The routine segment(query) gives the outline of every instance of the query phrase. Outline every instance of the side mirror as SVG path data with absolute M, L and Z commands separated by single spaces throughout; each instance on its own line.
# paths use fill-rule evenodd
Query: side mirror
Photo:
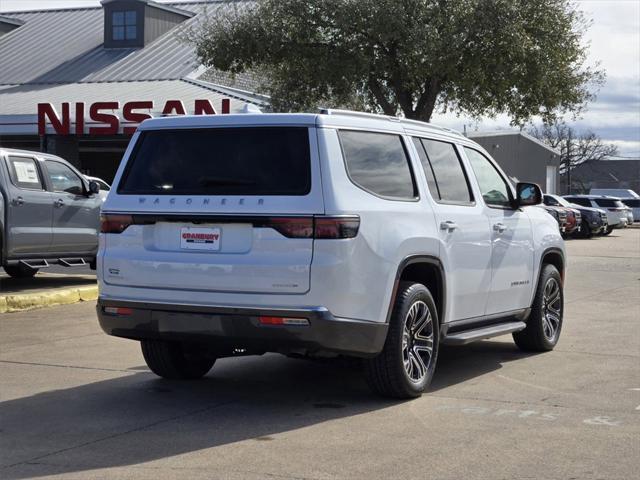
M 516 185 L 516 196 L 517 194 L 516 202 L 518 207 L 525 206 L 537 205 L 542 203 L 543 196 L 542 192 L 540 188 L 537 184 L 531 183 L 521 182 Z
M 90 181 L 89 184 L 89 192 L 92 194 L 98 194 L 100 191 L 100 185 L 95 181 Z

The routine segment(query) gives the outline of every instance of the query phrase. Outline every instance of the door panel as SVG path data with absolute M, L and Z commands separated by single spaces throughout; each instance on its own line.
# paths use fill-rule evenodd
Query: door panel
M 522 209 L 513 209 L 513 193 L 506 179 L 492 161 L 479 151 L 466 147 L 464 151 L 475 175 L 478 190 L 491 226 L 491 242 L 492 246 L 491 263 L 492 276 L 491 287 L 486 309 L 486 315 L 503 313 L 528 307 L 531 296 L 534 252 L 531 223 L 527 214 Z
M 67 166 L 59 162 L 47 160 L 46 165 L 50 182 L 52 187 L 53 226 L 52 224 L 53 237 L 51 249 L 52 253 L 74 255 L 94 252 L 97 248 L 99 223 L 99 211 L 102 199 L 97 195 L 86 196 L 83 182 L 77 174 Z
M 489 217 L 492 227 L 492 252 L 491 267 L 493 272 L 491 290 L 487 304 L 486 313 L 492 314 L 510 311 L 529 307 L 533 283 L 533 261 L 534 257 L 531 226 L 530 220 L 524 211 L 512 210 L 488 209 Z
M 451 293 L 447 305 L 448 315 L 446 320 L 451 321 L 481 316 L 485 313 L 485 307 L 491 283 L 491 245 L 488 220 L 480 205 L 471 206 L 435 205 L 436 219 L 440 229 L 441 257 L 446 260 L 447 269 L 447 288 Z M 444 229 L 444 224 L 454 227 L 453 229 Z
M 458 152 L 452 143 L 414 137 L 413 141 L 426 177 L 429 192 L 434 201 L 434 210 L 440 238 L 440 254 L 445 264 L 447 279 L 447 317 L 444 321 L 451 321 L 481 316 L 485 313 L 485 307 L 491 283 L 491 240 L 489 228 L 489 222 L 482 205 L 475 201 L 466 172 Z
M 6 200 L 7 216 L 7 252 L 9 257 L 24 257 L 35 254 L 43 254 L 49 250 L 52 239 L 52 202 L 51 193 L 44 190 L 41 172 L 34 158 L 22 156 L 11 156 L 6 159 L 11 182 L 8 186 L 8 196 Z

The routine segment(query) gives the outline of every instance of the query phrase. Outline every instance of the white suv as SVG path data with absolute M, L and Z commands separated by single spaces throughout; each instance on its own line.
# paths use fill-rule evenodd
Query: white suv
M 555 220 L 542 209 L 526 207 L 542 201 L 538 185 L 521 183 L 514 190 L 503 172 L 480 146 L 456 132 L 415 121 L 352 112 L 325 111 L 321 114 L 257 114 L 162 118 L 145 121 L 134 136 L 114 179 L 114 186 L 104 205 L 98 262 L 100 296 L 97 308 L 100 324 L 108 334 L 141 341 L 144 358 L 152 371 L 165 378 L 200 378 L 222 357 L 277 352 L 289 355 L 362 357 L 369 384 L 382 395 L 403 398 L 420 395 L 432 379 L 440 343 L 457 345 L 510 333 L 519 347 L 528 350 L 551 350 L 559 339 L 563 315 L 564 246 Z

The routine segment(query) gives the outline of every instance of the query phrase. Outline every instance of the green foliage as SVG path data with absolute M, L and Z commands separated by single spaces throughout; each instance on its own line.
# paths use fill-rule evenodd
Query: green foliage
M 189 35 L 204 65 L 234 73 L 259 70 L 265 74 L 274 109 L 285 111 L 344 106 L 428 121 L 435 109 L 452 110 L 476 117 L 507 112 L 515 124 L 522 124 L 534 115 L 551 122 L 557 114 L 578 110 L 591 96 L 589 88 L 602 82 L 603 72 L 586 66 L 586 48 L 581 39 L 587 24 L 569 0 L 265 0 L 219 9 Z

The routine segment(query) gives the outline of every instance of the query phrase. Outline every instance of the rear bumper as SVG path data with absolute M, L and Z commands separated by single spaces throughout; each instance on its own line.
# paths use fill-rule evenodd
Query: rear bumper
M 97 305 L 97 313 L 101 328 L 109 335 L 137 340 L 150 339 L 204 343 L 209 344 L 224 355 L 231 355 L 239 349 L 252 353 L 273 352 L 320 355 L 327 354 L 337 354 L 367 357 L 374 356 L 382 350 L 386 337 L 388 324 L 336 318 L 326 308 L 292 309 L 270 309 L 235 307 L 211 307 L 157 304 L 108 300 L 100 298 Z M 260 325 L 259 316 L 306 318 L 310 324 L 303 326 L 279 326 Z M 105 307 L 125 307 L 132 310 L 129 315 L 106 314 Z

